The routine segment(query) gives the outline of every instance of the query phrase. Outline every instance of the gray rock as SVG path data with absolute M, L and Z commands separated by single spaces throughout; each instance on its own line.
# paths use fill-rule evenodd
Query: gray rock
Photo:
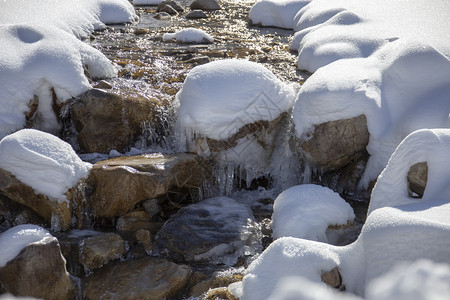
M 159 4 L 158 7 L 158 11 L 161 11 L 161 8 L 167 6 L 167 5 L 172 7 L 172 8 L 178 12 L 183 12 L 184 10 L 178 3 L 172 0 L 165 0 Z
M 322 271 L 321 274 L 321 281 L 334 288 L 340 288 L 342 285 L 342 278 L 339 271 L 337 267 L 336 267 L 329 271 Z
M 166 4 L 167 5 L 163 5 L 157 9 L 161 13 L 166 13 L 170 15 L 176 15 L 178 14 L 177 10 L 170 5 Z
M 231 265 L 235 264 L 238 257 L 242 255 L 243 247 L 246 245 L 251 247 L 258 246 L 255 238 L 254 223 L 254 219 L 250 209 L 230 198 L 224 197 L 216 197 L 183 208 L 166 222 L 161 230 L 155 238 L 155 242 L 160 252 L 166 253 L 177 261 L 196 262 L 206 261 Z
M 110 89 L 112 88 L 112 84 L 104 80 L 102 80 L 98 82 L 94 87 L 94 88 L 103 89 Z
M 422 162 L 413 165 L 408 172 L 407 176 L 408 184 L 408 192 L 410 196 L 417 198 L 422 198 L 427 184 L 428 168 L 427 162 Z
M 171 16 L 169 13 L 162 11 L 163 12 L 156 13 L 154 16 L 155 19 L 160 20 L 168 20 L 172 17 Z
M 220 10 L 221 8 L 217 1 L 215 0 L 195 0 L 190 6 L 191 9 L 211 10 Z
M 188 19 L 198 19 L 207 18 L 207 15 L 201 10 L 194 10 L 190 12 L 186 15 L 187 20 Z

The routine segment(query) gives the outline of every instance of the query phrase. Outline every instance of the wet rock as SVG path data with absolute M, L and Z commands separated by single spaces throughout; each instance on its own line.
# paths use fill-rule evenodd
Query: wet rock
M 115 265 L 108 266 L 96 271 L 95 273 L 87 278 L 83 284 L 83 295 L 84 299 L 104 299 L 108 298 L 121 299 L 141 299 L 158 300 L 173 297 L 183 290 L 189 278 L 191 270 L 188 266 L 175 264 L 168 261 L 154 258 L 146 258 L 141 260 L 121 262 Z
M 148 200 L 143 203 L 143 206 L 145 210 L 148 214 L 150 218 L 154 218 L 156 216 L 161 213 L 161 207 L 160 207 L 158 199 L 150 199 L 152 200 Z
M 336 267 L 329 271 L 322 271 L 321 274 L 321 280 L 328 285 L 334 288 L 340 288 L 342 285 L 342 278 L 339 271 L 337 267 Z
M 155 242 L 160 252 L 166 253 L 177 261 L 196 262 L 207 261 L 221 264 L 234 265 L 237 261 L 238 257 L 244 254 L 244 247 L 248 246 L 247 250 L 256 246 L 254 224 L 254 219 L 250 210 L 245 206 L 228 197 L 218 197 L 209 199 L 183 208 L 166 222 L 155 238 Z
M 204 64 L 210 62 L 210 58 L 207 56 L 197 56 L 199 57 L 194 57 L 186 60 L 183 62 L 187 63 L 200 64 Z
M 411 197 L 422 198 L 427 184 L 428 171 L 428 167 L 427 162 L 422 162 L 413 165 L 408 172 L 407 176 L 408 184 L 408 192 Z
M 201 10 L 194 10 L 190 12 L 186 15 L 187 20 L 188 19 L 198 19 L 207 18 L 207 15 Z
M 111 89 L 113 87 L 111 83 L 110 83 L 105 80 L 102 80 L 98 82 L 94 87 L 94 88 L 101 89 Z
M 162 11 L 154 15 L 154 18 L 158 20 L 168 20 L 172 17 L 171 16 L 169 13 Z
M 232 283 L 237 282 L 242 280 L 242 275 L 240 274 L 223 273 L 217 272 L 213 274 L 208 274 L 200 272 L 195 272 L 191 277 L 191 281 L 195 282 L 189 293 L 190 297 L 199 297 L 209 291 L 207 290 L 226 287 Z
M 98 162 L 93 167 L 88 180 L 93 189 L 92 194 L 89 199 L 89 203 L 93 213 L 97 216 L 106 218 L 123 215 L 130 211 L 138 203 L 144 200 L 154 198 L 165 194 L 173 187 L 192 189 L 201 189 L 204 181 L 207 177 L 207 165 L 197 156 L 193 154 L 179 153 L 181 154 L 167 155 L 159 154 L 125 157 L 121 157 Z
M 359 155 L 364 150 L 369 141 L 369 134 L 365 115 L 360 116 L 348 119 L 327 122 L 315 126 L 313 131 L 310 136 L 304 137 L 300 142 L 300 146 L 306 157 L 311 163 L 326 170 L 333 170 L 344 166 L 354 159 L 355 155 Z
M 150 231 L 143 229 L 141 229 L 136 232 L 135 237 L 138 244 L 142 245 L 146 253 L 147 253 L 149 256 L 152 252 L 151 234 Z
M 0 193 L 0 233 L 12 227 L 23 224 L 34 224 L 38 225 L 42 227 L 49 227 L 49 222 L 48 224 L 40 217 L 33 210 L 26 206 L 13 201 Z
M 178 14 L 177 10 L 170 5 L 165 4 L 158 8 L 158 11 L 161 13 L 166 13 L 170 15 L 176 15 Z
M 39 298 L 52 300 L 67 299 L 72 299 L 74 295 L 72 283 L 69 274 L 66 270 L 65 261 L 61 253 L 59 244 L 57 238 L 47 238 L 37 243 L 32 243 L 28 245 L 13 259 L 8 262 L 5 266 L 0 268 L 0 285 L 3 285 L 5 291 L 17 296 L 29 296 Z
M 210 10 L 220 10 L 221 8 L 217 1 L 215 0 L 195 0 L 190 6 L 191 9 Z
M 91 153 L 95 152 L 104 153 L 108 153 L 112 150 L 123 152 L 141 136 L 144 129 L 144 124 L 152 124 L 155 117 L 155 113 L 158 104 L 146 98 L 139 96 L 133 97 L 133 93 L 129 93 L 130 96 L 125 97 L 98 89 L 92 89 L 81 95 L 78 100 L 71 106 L 70 111 L 72 120 L 78 133 L 77 140 L 79 147 L 82 152 Z
M 54 230 L 66 230 L 70 228 L 71 224 L 71 216 L 72 208 L 69 201 L 67 202 L 60 202 L 56 199 L 52 199 L 44 195 L 36 193 L 33 188 L 23 183 L 12 174 L 6 170 L 0 169 L 0 191 L 11 200 L 15 202 L 30 208 L 40 216 L 46 223 L 51 224 Z
M 141 211 L 137 211 L 131 212 L 119 217 L 117 221 L 116 228 L 117 230 L 122 231 L 137 231 L 141 229 L 148 229 L 151 227 L 152 223 L 151 219 L 147 212 L 145 211 L 139 210 Z
M 161 9 L 164 7 L 168 6 L 172 7 L 175 11 L 179 12 L 183 12 L 184 10 L 182 6 L 176 2 L 172 0 L 163 0 L 158 6 L 158 11 L 162 11 Z

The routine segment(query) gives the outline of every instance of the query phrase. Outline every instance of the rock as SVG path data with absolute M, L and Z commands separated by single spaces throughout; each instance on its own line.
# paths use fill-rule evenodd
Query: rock
M 327 122 L 315 126 L 311 135 L 303 138 L 300 142 L 300 146 L 307 160 L 313 164 L 324 169 L 325 171 L 340 168 L 344 166 L 351 161 L 355 156 L 364 151 L 369 141 L 369 134 L 365 115 L 360 116 L 348 119 Z
M 428 167 L 427 162 L 422 162 L 413 165 L 408 172 L 407 176 L 408 184 L 408 192 L 411 197 L 422 198 L 427 184 L 428 171 Z
M 187 63 L 200 64 L 204 64 L 210 62 L 210 58 L 207 56 L 198 56 L 186 60 L 183 62 Z
M 40 217 L 31 209 L 26 206 L 13 201 L 0 193 L 0 233 L 12 227 L 23 224 L 34 224 L 38 225 L 42 227 L 49 227 L 51 224 L 47 223 Z
M 138 203 L 144 200 L 154 198 L 165 194 L 174 187 L 201 190 L 205 179 L 207 179 L 208 167 L 199 157 L 193 154 L 179 153 L 181 154 L 167 155 L 157 154 L 115 158 L 95 163 L 92 169 L 88 180 L 93 189 L 93 192 L 88 201 L 93 213 L 97 216 L 106 218 L 123 215 L 130 211 Z
M 244 246 L 248 246 L 248 250 L 260 245 L 255 240 L 254 218 L 250 210 L 245 206 L 228 197 L 213 198 L 182 208 L 166 222 L 155 238 L 155 243 L 162 254 L 166 253 L 171 257 L 177 261 L 194 262 L 209 261 L 218 264 L 223 263 L 229 265 L 234 265 L 237 261 L 238 257 L 243 255 Z
M 71 225 L 71 216 L 72 208 L 70 202 L 58 202 L 57 199 L 51 199 L 44 195 L 35 193 L 34 189 L 23 183 L 12 174 L 6 170 L 0 169 L 0 191 L 11 200 L 15 202 L 30 208 L 40 216 L 46 223 L 50 224 L 55 231 L 69 229 Z
M 163 12 L 156 13 L 154 16 L 155 19 L 160 20 L 168 20 L 172 17 L 171 16 L 169 13 L 162 11 Z
M 134 30 L 134 34 L 137 35 L 141 35 L 148 34 L 150 31 L 148 29 L 142 28 L 137 28 Z
M 191 281 L 194 281 L 194 285 L 190 289 L 189 297 L 199 297 L 203 294 L 207 292 L 208 290 L 222 287 L 226 287 L 232 283 L 237 282 L 242 280 L 242 274 L 232 274 L 228 272 L 216 272 L 212 274 L 207 274 L 199 272 L 195 272 L 191 277 Z
M 102 80 L 98 82 L 94 87 L 94 88 L 101 89 L 111 89 L 113 87 L 111 83 L 110 83 L 105 80 Z M 136 35 L 136 32 L 135 33 Z
M 150 218 L 154 218 L 156 216 L 161 213 L 161 208 L 158 202 L 159 202 L 158 199 L 150 199 L 152 200 L 148 200 L 143 203 L 143 206 L 145 210 L 148 214 Z
M 63 255 L 67 258 L 69 271 L 76 276 L 81 276 L 101 267 L 111 261 L 121 258 L 126 254 L 127 248 L 126 242 L 122 239 L 120 235 L 113 233 L 105 233 L 86 230 L 81 231 L 75 230 L 61 237 L 60 236 L 61 247 Z
M 158 6 L 158 11 L 161 11 L 161 8 L 166 6 L 170 6 L 175 10 L 178 12 L 183 12 L 184 10 L 178 3 L 172 0 L 163 0 Z
M 131 212 L 119 217 L 117 221 L 116 228 L 117 230 L 122 231 L 137 231 L 141 229 L 148 229 L 151 227 L 152 223 L 150 217 L 146 211 L 133 211 L 135 212 Z
M 191 270 L 188 266 L 175 264 L 168 261 L 154 258 L 139 259 L 141 260 L 123 262 L 100 269 L 86 279 L 84 283 L 83 296 L 84 299 L 104 299 L 108 298 L 121 299 L 141 299 L 158 300 L 176 296 L 185 286 L 189 278 Z
M 136 232 L 135 236 L 137 243 L 142 245 L 144 248 L 145 252 L 149 255 L 151 255 L 152 251 L 151 235 L 150 231 L 143 229 L 141 229 Z
M 220 10 L 221 8 L 217 1 L 215 0 L 195 0 L 195 1 L 191 3 L 190 7 L 191 9 L 210 10 Z
M 321 280 L 328 285 L 334 288 L 340 288 L 342 285 L 342 278 L 339 271 L 337 267 L 336 267 L 329 271 L 322 271 L 321 274 Z
M 102 153 L 108 153 L 112 150 L 116 150 L 120 152 L 125 152 L 129 146 L 136 142 L 143 132 L 145 123 L 150 123 L 154 122 L 155 114 L 158 104 L 140 95 L 132 96 L 136 93 L 126 93 L 131 96 L 123 97 L 114 93 L 105 91 L 98 89 L 91 89 L 81 95 L 77 101 L 73 103 L 70 109 L 70 114 L 74 125 L 78 133 L 77 140 L 79 147 L 82 152 L 91 153 L 95 152 Z
M 177 10 L 170 5 L 165 4 L 165 5 L 162 6 L 158 8 L 158 11 L 161 13 L 166 13 L 170 15 L 176 15 L 178 14 Z
M 39 298 L 52 300 L 67 299 L 73 299 L 74 292 L 69 273 L 66 271 L 65 260 L 61 254 L 59 243 L 56 238 L 47 238 L 36 243 L 29 244 L 13 259 L 8 262 L 5 266 L 0 268 L 0 284 L 4 287 L 5 291 L 17 296 L 29 296 Z
M 186 15 L 187 20 L 188 19 L 198 19 L 207 18 L 207 15 L 201 10 L 194 10 L 190 12 Z

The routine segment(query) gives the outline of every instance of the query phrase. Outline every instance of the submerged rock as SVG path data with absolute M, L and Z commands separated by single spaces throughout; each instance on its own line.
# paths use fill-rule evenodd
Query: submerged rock
M 223 263 L 229 265 L 234 265 L 237 261 L 238 257 L 250 252 L 257 246 L 254 224 L 254 218 L 249 208 L 244 205 L 238 203 L 233 199 L 225 197 L 220 197 L 209 199 L 183 208 L 166 222 L 161 230 L 155 238 L 155 242 L 161 252 L 166 253 L 177 261 L 184 261 L 193 263 L 206 261 L 213 262 L 217 264 Z
M 181 154 L 169 155 L 157 154 L 115 158 L 98 162 L 93 167 L 89 179 L 90 184 L 93 188 L 93 192 L 89 199 L 89 203 L 94 215 L 106 218 L 123 215 L 130 211 L 138 203 L 144 200 L 151 199 L 165 194 L 172 188 L 202 189 L 202 187 L 207 175 L 207 165 L 197 156 L 193 154 L 179 153 Z
M 108 266 L 97 271 L 92 275 L 87 278 L 83 284 L 83 299 L 103 299 L 107 298 L 122 299 L 141 299 L 158 300 L 173 297 L 183 290 L 189 278 L 191 271 L 189 267 L 185 265 L 178 265 L 165 260 L 153 258 L 140 259 L 140 260 L 122 262 L 115 265 Z

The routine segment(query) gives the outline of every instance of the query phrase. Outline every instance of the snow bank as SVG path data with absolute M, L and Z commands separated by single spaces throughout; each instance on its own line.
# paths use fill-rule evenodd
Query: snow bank
M 47 243 L 52 240 L 57 240 L 48 231 L 41 227 L 34 225 L 30 225 L 21 225 L 11 228 L 0 235 L 0 267 L 4 267 L 9 261 L 13 259 L 28 245 L 34 243 Z
M 58 104 L 62 104 L 67 100 L 80 94 L 90 88 L 89 82 L 85 76 L 83 67 L 87 65 L 92 77 L 115 77 L 116 71 L 107 58 L 97 50 L 82 42 L 69 33 L 55 27 L 36 25 L 31 26 L 15 24 L 0 26 L 0 71 L 0 138 L 25 126 L 26 119 L 24 115 L 30 111 L 29 103 L 36 95 L 39 99 L 39 104 L 34 120 L 37 128 L 47 131 L 55 131 L 59 126 L 53 108 L 53 90 L 57 98 Z
M 91 165 L 80 160 L 69 144 L 50 134 L 32 129 L 25 129 L 19 131 L 4 138 L 0 142 L 0 168 L 9 171 L 24 183 L 32 187 L 37 192 L 50 197 L 60 202 L 67 201 L 65 193 L 81 179 L 88 176 Z
M 386 275 L 374 280 L 369 284 L 366 295 L 366 300 L 445 300 L 449 298 L 450 294 L 450 266 L 446 264 L 437 264 L 427 260 L 419 260 L 410 264 L 403 263 L 396 266 Z
M 258 0 L 251 9 L 249 13 L 249 17 L 253 24 L 257 24 L 263 26 L 271 26 L 292 29 L 294 25 L 293 21 L 296 14 L 299 10 L 310 2 L 310 0 Z
M 353 210 L 349 204 L 336 193 L 326 187 L 310 184 L 306 184 L 292 187 L 284 191 L 275 199 L 272 220 L 273 238 L 277 239 L 284 236 L 288 236 L 324 242 L 328 242 L 325 233 L 329 225 L 343 225 L 354 220 L 354 215 Z
M 414 132 L 406 137 L 399 145 L 391 157 L 387 166 L 378 178 L 375 186 L 372 192 L 369 209 L 369 213 L 378 208 L 385 207 L 397 207 L 402 205 L 441 200 L 449 202 L 450 196 L 450 129 L 422 129 Z M 428 170 L 426 189 L 422 198 L 418 199 L 410 197 L 408 191 L 407 175 L 411 166 L 422 162 L 427 162 Z
M 181 90 L 177 95 L 180 106 L 178 117 L 178 124 L 183 129 L 197 132 L 201 135 L 218 140 L 227 139 L 238 131 L 243 125 L 253 123 L 259 120 L 272 121 L 292 107 L 296 92 L 295 86 L 285 84 L 266 68 L 258 63 L 242 60 L 231 59 L 216 61 L 193 68 L 188 75 Z
M 181 30 L 174 33 L 165 33 L 163 36 L 163 41 L 169 41 L 175 38 L 177 42 L 186 43 L 211 43 L 214 41 L 213 37 L 204 31 L 200 29 L 192 28 L 186 28 Z
M 410 133 L 421 128 L 450 128 L 450 61 L 440 52 L 434 48 L 408 40 L 399 39 L 386 45 L 368 58 L 342 59 L 319 69 L 306 81 L 298 96 L 293 113 L 293 117 L 296 133 L 299 138 L 312 129 L 314 124 L 355 117 L 362 114 L 366 114 L 370 138 L 367 150 L 371 156 L 361 183 L 365 186 L 379 175 L 399 143 Z M 420 74 L 420 76 L 411 76 L 411 74 Z

